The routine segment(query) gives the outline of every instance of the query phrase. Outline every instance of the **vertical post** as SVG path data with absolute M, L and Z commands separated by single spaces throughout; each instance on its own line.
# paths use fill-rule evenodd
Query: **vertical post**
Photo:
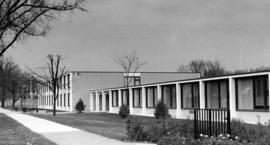
M 146 91 L 145 87 L 142 87 L 142 97 L 141 95 L 142 103 L 142 114 L 145 114 L 146 112 Z
M 230 110 L 227 110 L 227 133 L 230 134 L 231 134 L 230 120 Z
M 204 82 L 200 80 L 199 83 L 199 90 L 200 94 L 199 92 L 200 96 L 199 94 L 200 98 L 200 107 L 201 109 L 205 109 L 206 108 L 205 103 L 205 83 Z
M 99 92 L 96 91 L 96 112 L 99 112 L 99 107 L 100 109 L 99 104 L 99 100 L 100 102 L 99 97 Z
M 176 118 L 180 118 L 181 114 L 181 96 L 182 98 L 181 93 L 181 89 L 180 84 L 176 83 Z
M 212 117 L 211 113 L 212 113 L 210 109 L 208 110 L 209 116 L 208 115 L 209 119 L 208 117 L 209 123 L 209 129 L 208 127 L 209 132 L 209 136 L 212 136 Z
M 106 112 L 106 95 L 104 89 L 102 92 L 102 112 Z
M 122 105 L 122 94 L 121 89 L 118 89 L 118 97 L 119 105 L 119 109 Z
M 162 94 L 161 87 L 160 85 L 157 85 L 157 91 L 158 101 L 161 101 L 162 96 L 161 92 Z
M 132 88 L 128 88 L 128 93 L 130 94 L 127 94 L 129 98 L 128 101 L 129 99 L 129 104 L 130 114 L 133 114 L 133 92 Z
M 268 83 L 267 81 L 268 85 L 268 92 L 267 96 L 268 94 L 268 100 L 270 105 L 270 97 L 269 99 L 270 95 L 270 73 L 268 73 Z M 270 109 L 270 107 L 268 108 Z M 268 111 L 270 112 L 270 110 Z M 269 115 L 270 115 L 270 114 L 269 113 Z
M 229 117 L 235 118 L 236 116 L 236 98 L 235 91 L 236 93 L 235 86 L 235 79 L 234 79 L 230 77 L 229 80 L 229 109 L 231 112 L 231 116 Z
M 112 100 L 113 102 L 112 97 L 112 90 L 109 90 L 109 112 L 112 112 Z
M 194 134 L 195 140 L 197 137 L 197 133 L 198 135 L 197 129 L 198 131 L 197 126 L 197 109 L 194 109 Z

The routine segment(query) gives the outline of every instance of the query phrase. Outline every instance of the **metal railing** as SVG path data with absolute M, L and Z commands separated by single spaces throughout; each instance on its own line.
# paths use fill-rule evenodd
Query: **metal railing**
M 206 135 L 210 137 L 213 136 L 217 136 L 221 134 L 229 134 L 231 133 L 230 122 L 230 110 L 228 109 L 194 109 L 194 126 L 195 138 L 197 138 L 201 136 L 202 135 Z

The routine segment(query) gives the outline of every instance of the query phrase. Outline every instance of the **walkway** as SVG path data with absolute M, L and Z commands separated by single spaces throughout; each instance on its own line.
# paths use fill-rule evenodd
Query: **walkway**
M 102 136 L 87 132 L 74 128 L 64 125 L 47 120 L 35 117 L 25 114 L 18 112 L 6 110 L 2 108 L 0 108 L 0 113 L 4 113 L 15 120 L 22 124 L 33 131 L 42 135 L 52 141 L 60 145 L 152 145 L 154 144 L 135 143 L 131 143 L 119 141 L 114 139 L 110 139 Z

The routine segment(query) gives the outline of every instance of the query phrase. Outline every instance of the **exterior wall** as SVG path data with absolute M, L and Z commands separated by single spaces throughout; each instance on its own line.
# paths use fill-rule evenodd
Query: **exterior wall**
M 236 78 L 250 77 L 254 77 L 258 76 L 267 75 L 268 76 L 268 85 L 270 80 L 270 72 L 262 72 L 260 73 L 255 73 L 238 75 L 226 76 L 211 78 L 198 79 L 178 81 L 174 82 L 160 83 L 155 84 L 138 86 L 134 87 L 129 87 L 129 90 L 133 90 L 131 89 L 141 87 L 143 92 L 142 93 L 142 108 L 132 108 L 132 99 L 133 97 L 131 92 L 130 95 L 130 102 L 131 114 L 136 115 L 150 116 L 154 116 L 154 108 L 146 108 L 146 103 L 145 87 L 152 86 L 157 86 L 158 94 L 157 94 L 159 101 L 161 98 L 161 86 L 166 85 L 176 84 L 176 109 L 169 109 L 169 114 L 174 118 L 188 119 L 186 118 L 193 119 L 194 117 L 194 109 L 185 109 L 181 107 L 181 97 L 182 99 L 181 92 L 181 84 L 186 83 L 198 82 L 199 86 L 199 105 L 201 109 L 206 108 L 205 104 L 206 100 L 205 96 L 206 88 L 206 82 L 211 81 L 228 79 L 228 88 L 227 97 L 228 95 L 229 108 L 231 112 L 231 118 L 239 119 L 244 121 L 248 123 L 252 123 L 254 124 L 259 122 L 261 123 L 265 123 L 269 122 L 270 118 L 270 108 L 267 110 L 248 110 L 244 111 L 237 110 L 236 83 Z M 113 107 L 110 112 L 113 113 L 117 113 L 119 108 L 117 107 Z M 270 89 L 269 84 L 268 87 L 268 94 L 265 95 L 267 96 L 270 105 L 270 101 L 269 97 Z M 114 88 L 120 90 L 126 88 Z M 105 89 L 99 91 L 111 91 Z M 119 99 L 119 104 L 121 104 L 121 99 Z M 121 94 L 118 95 L 121 96 Z

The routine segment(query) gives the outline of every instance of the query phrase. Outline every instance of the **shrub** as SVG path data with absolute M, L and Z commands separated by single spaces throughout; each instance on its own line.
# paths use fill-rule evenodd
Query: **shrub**
M 18 107 L 14 107 L 14 110 L 17 111 L 18 111 Z
M 75 107 L 75 108 L 78 113 L 82 113 L 82 110 L 83 112 L 86 106 L 81 98 L 77 103 Z
M 119 110 L 119 114 L 122 118 L 126 118 L 129 114 L 130 112 L 129 108 L 125 105 L 121 106 Z
M 260 124 L 254 125 L 245 123 L 239 120 L 232 120 L 231 123 L 231 131 L 233 139 L 235 136 L 239 137 L 240 141 L 245 142 L 250 142 L 250 144 L 259 145 L 265 145 L 269 144 L 270 140 L 270 126 Z
M 145 131 L 146 137 L 146 141 L 153 142 L 154 142 L 154 143 L 159 141 L 161 137 L 165 136 L 167 134 L 167 130 L 164 128 L 159 127 L 161 126 L 156 125 L 152 125 L 149 129 Z
M 165 104 L 161 101 L 160 100 L 155 108 L 155 110 L 154 114 L 157 119 L 163 119 L 164 120 L 168 118 L 169 116 L 170 118 L 170 115 L 168 111 L 168 109 Z
M 145 140 L 146 136 L 145 131 L 144 133 L 144 128 L 142 124 L 137 117 L 129 117 L 127 120 L 127 124 L 126 126 L 128 139 L 131 140 L 141 141 Z
M 28 108 L 24 107 L 22 107 L 22 111 L 25 112 L 29 111 L 28 110 Z

